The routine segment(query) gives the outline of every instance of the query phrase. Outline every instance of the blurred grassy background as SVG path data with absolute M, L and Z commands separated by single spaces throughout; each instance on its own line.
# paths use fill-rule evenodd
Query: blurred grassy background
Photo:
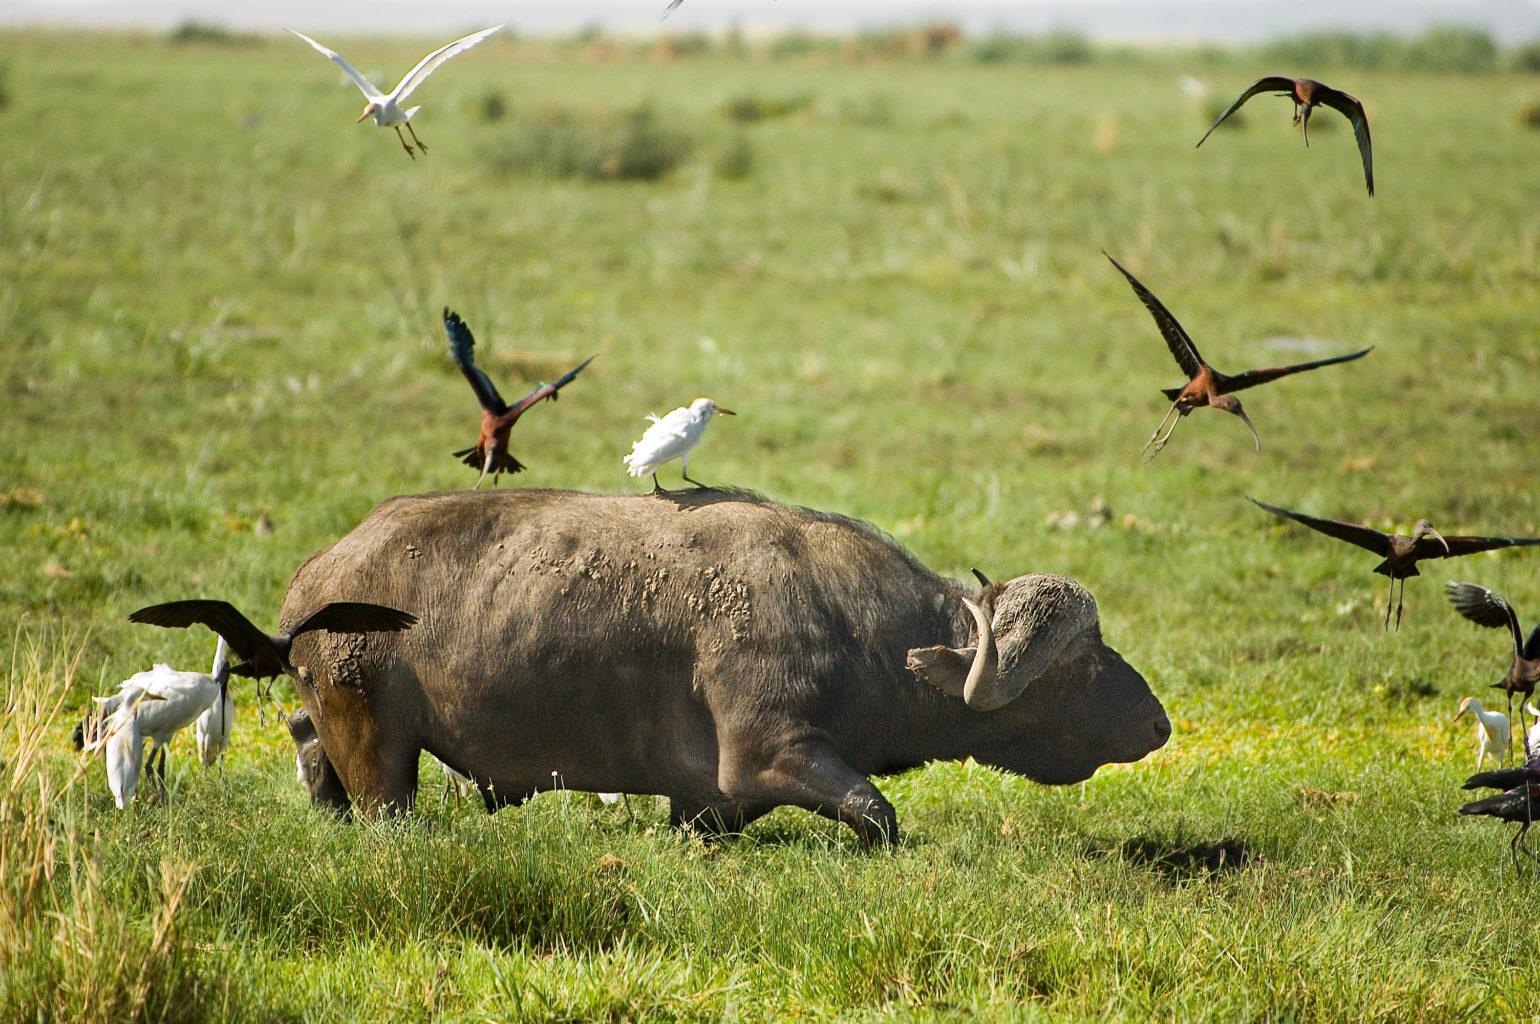
M 639 491 L 619 462 L 651 413 L 709 394 L 740 414 L 715 423 L 691 465 L 695 476 L 873 520 L 943 573 L 1062 571 L 1097 594 L 1108 641 L 1146 674 L 1177 727 L 1164 751 L 1064 792 L 948 765 L 883 782 L 914 842 L 894 859 L 862 859 L 829 823 L 784 810 L 720 853 L 659 834 L 661 803 L 637 823 L 558 799 L 484 820 L 430 807 L 392 840 L 424 862 L 410 937 L 357 919 L 350 872 L 375 832 L 329 824 L 304 810 L 281 727 L 258 725 L 248 683 L 227 771 L 199 780 L 179 740 L 171 806 L 114 818 L 97 766 L 50 813 L 90 829 L 105 872 L 128 899 L 129 928 L 148 928 L 174 888 L 159 864 L 192 863 L 179 977 L 223 978 L 225 1005 L 248 1015 L 324 1019 L 344 1005 L 394 1012 L 387 976 L 451 997 L 426 1017 L 469 1020 L 495 1006 L 526 1019 L 937 1016 L 974 1012 L 1217 1019 L 1511 1019 L 1525 1011 L 1535 939 L 1482 900 L 1505 859 L 1504 832 L 1452 815 L 1475 742 L 1447 717 L 1506 668 L 1506 639 L 1455 617 L 1440 593 L 1444 578 L 1471 579 L 1507 594 L 1528 626 L 1540 607 L 1531 557 L 1513 552 L 1435 564 L 1409 586 L 1402 630 L 1382 633 L 1385 593 L 1373 556 L 1268 517 L 1241 496 L 1402 532 L 1423 515 L 1445 533 L 1540 534 L 1540 505 L 1524 469 L 1534 452 L 1540 225 L 1534 211 L 1539 60 L 1463 41 L 1459 67 L 1422 73 L 1413 43 L 1323 36 L 1260 53 L 1101 51 L 1073 38 L 965 41 L 906 31 L 842 41 L 492 40 L 440 70 L 416 98 L 427 156 L 408 161 L 390 132 L 357 126 L 358 92 L 301 42 L 189 27 L 171 37 L 13 32 L 0 35 L 0 127 L 10 142 L 0 168 L 0 612 L 10 708 L 78 704 L 153 661 L 203 667 L 212 637 L 128 626 L 130 609 L 174 597 L 224 596 L 270 628 L 290 572 L 391 494 L 470 486 L 476 476 L 447 454 L 475 439 L 477 409 L 446 353 L 439 312 L 454 307 L 478 335 L 478 358 L 507 397 L 598 352 L 584 376 L 514 429 L 520 485 Z M 1370 357 L 1246 393 L 1263 451 L 1234 418 L 1200 410 L 1148 465 L 1137 454 L 1182 376 L 1104 248 L 1162 297 L 1216 367 L 1231 372 L 1375 346 Z M 558 891 L 545 937 L 480 933 L 484 901 L 446 921 L 430 914 L 470 872 L 486 901 L 513 882 L 446 851 L 519 842 L 564 862 L 528 885 Z M 1194 152 L 1214 114 L 1261 73 L 1310 74 L 1361 97 L 1374 127 L 1378 196 L 1368 200 L 1346 122 L 1322 111 L 1304 148 L 1283 98 L 1260 97 Z M 327 41 L 367 74 L 393 82 L 433 41 Z M 54 753 L 27 762 L 18 731 L 1 751 L 19 780 L 67 778 L 67 715 L 43 716 Z M 1247 851 L 1250 871 L 1212 875 L 1191 867 L 1228 841 Z M 272 923 L 294 892 L 325 911 L 309 934 Z M 588 929 L 570 917 L 613 884 L 627 910 Z M 832 890 L 852 895 L 804 949 L 806 908 Z M 251 899 L 216 896 L 269 861 L 282 877 Z M 528 1004 L 508 994 L 544 976 L 548 1001 Z M 349 918 L 318 963 L 314 936 Z M 778 941 L 720 928 L 744 918 Z M 970 953 L 960 921 L 988 937 Z

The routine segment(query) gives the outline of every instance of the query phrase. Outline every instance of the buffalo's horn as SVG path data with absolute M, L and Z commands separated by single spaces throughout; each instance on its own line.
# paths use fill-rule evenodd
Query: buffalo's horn
M 981 607 L 966 597 L 961 598 L 973 616 L 979 630 L 979 641 L 963 689 L 963 700 L 970 706 L 985 711 L 1002 705 L 1010 699 L 990 704 L 994 697 L 998 680 L 998 649 L 990 620 Z
M 986 686 L 984 679 L 967 699 L 969 706 L 982 711 L 992 710 L 1010 703 L 1061 659 L 1067 648 L 1097 628 L 1099 620 L 1095 600 L 1083 586 L 1065 577 L 1045 574 L 1020 578 L 1012 589 L 1012 611 L 1006 629 L 1003 658 L 1006 671 L 989 679 L 998 679 L 998 685 Z
M 978 580 L 983 588 L 988 588 L 992 585 L 990 580 L 982 571 L 977 568 L 972 568 L 971 572 Z

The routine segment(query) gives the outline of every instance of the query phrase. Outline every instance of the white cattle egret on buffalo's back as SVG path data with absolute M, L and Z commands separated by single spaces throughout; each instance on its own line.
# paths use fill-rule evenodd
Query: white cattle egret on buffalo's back
M 442 63 L 478 44 L 505 26 L 501 24 L 460 38 L 428 54 L 400 80 L 390 94 L 383 93 L 337 53 L 304 34 L 285 28 L 337 64 L 365 95 L 367 102 L 358 122 L 372 116 L 377 127 L 394 127 L 406 152 L 415 159 L 412 147 L 401 135 L 401 126 L 405 126 L 419 150 L 426 154 L 427 148 L 417 137 L 410 123 L 420 106 L 403 109 L 400 104 Z
M 653 476 L 655 492 L 663 490 L 656 479 L 656 471 L 664 463 L 676 457 L 681 459 L 683 479 L 703 489 L 705 485 L 688 476 L 687 467 L 690 453 L 701 441 L 705 430 L 715 415 L 736 415 L 733 411 L 720 406 L 709 398 L 697 397 L 686 407 L 676 408 L 662 417 L 649 415 L 652 424 L 634 444 L 631 452 L 622 458 L 633 477 Z

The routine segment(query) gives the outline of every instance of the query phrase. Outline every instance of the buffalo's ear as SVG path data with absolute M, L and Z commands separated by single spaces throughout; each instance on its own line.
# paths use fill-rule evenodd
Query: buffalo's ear
M 959 699 L 964 699 L 966 679 L 976 651 L 973 647 L 957 649 L 940 645 L 913 649 L 907 653 L 906 665 L 914 674 L 946 695 Z

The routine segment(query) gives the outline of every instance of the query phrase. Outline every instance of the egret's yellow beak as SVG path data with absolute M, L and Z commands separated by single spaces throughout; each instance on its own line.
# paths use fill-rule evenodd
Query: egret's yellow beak
M 717 414 L 736 415 L 736 413 L 732 410 L 720 406 L 715 409 Z
M 362 113 L 355 123 L 360 123 L 364 120 L 372 115 L 375 109 L 375 105 L 373 103 L 366 105 Z

